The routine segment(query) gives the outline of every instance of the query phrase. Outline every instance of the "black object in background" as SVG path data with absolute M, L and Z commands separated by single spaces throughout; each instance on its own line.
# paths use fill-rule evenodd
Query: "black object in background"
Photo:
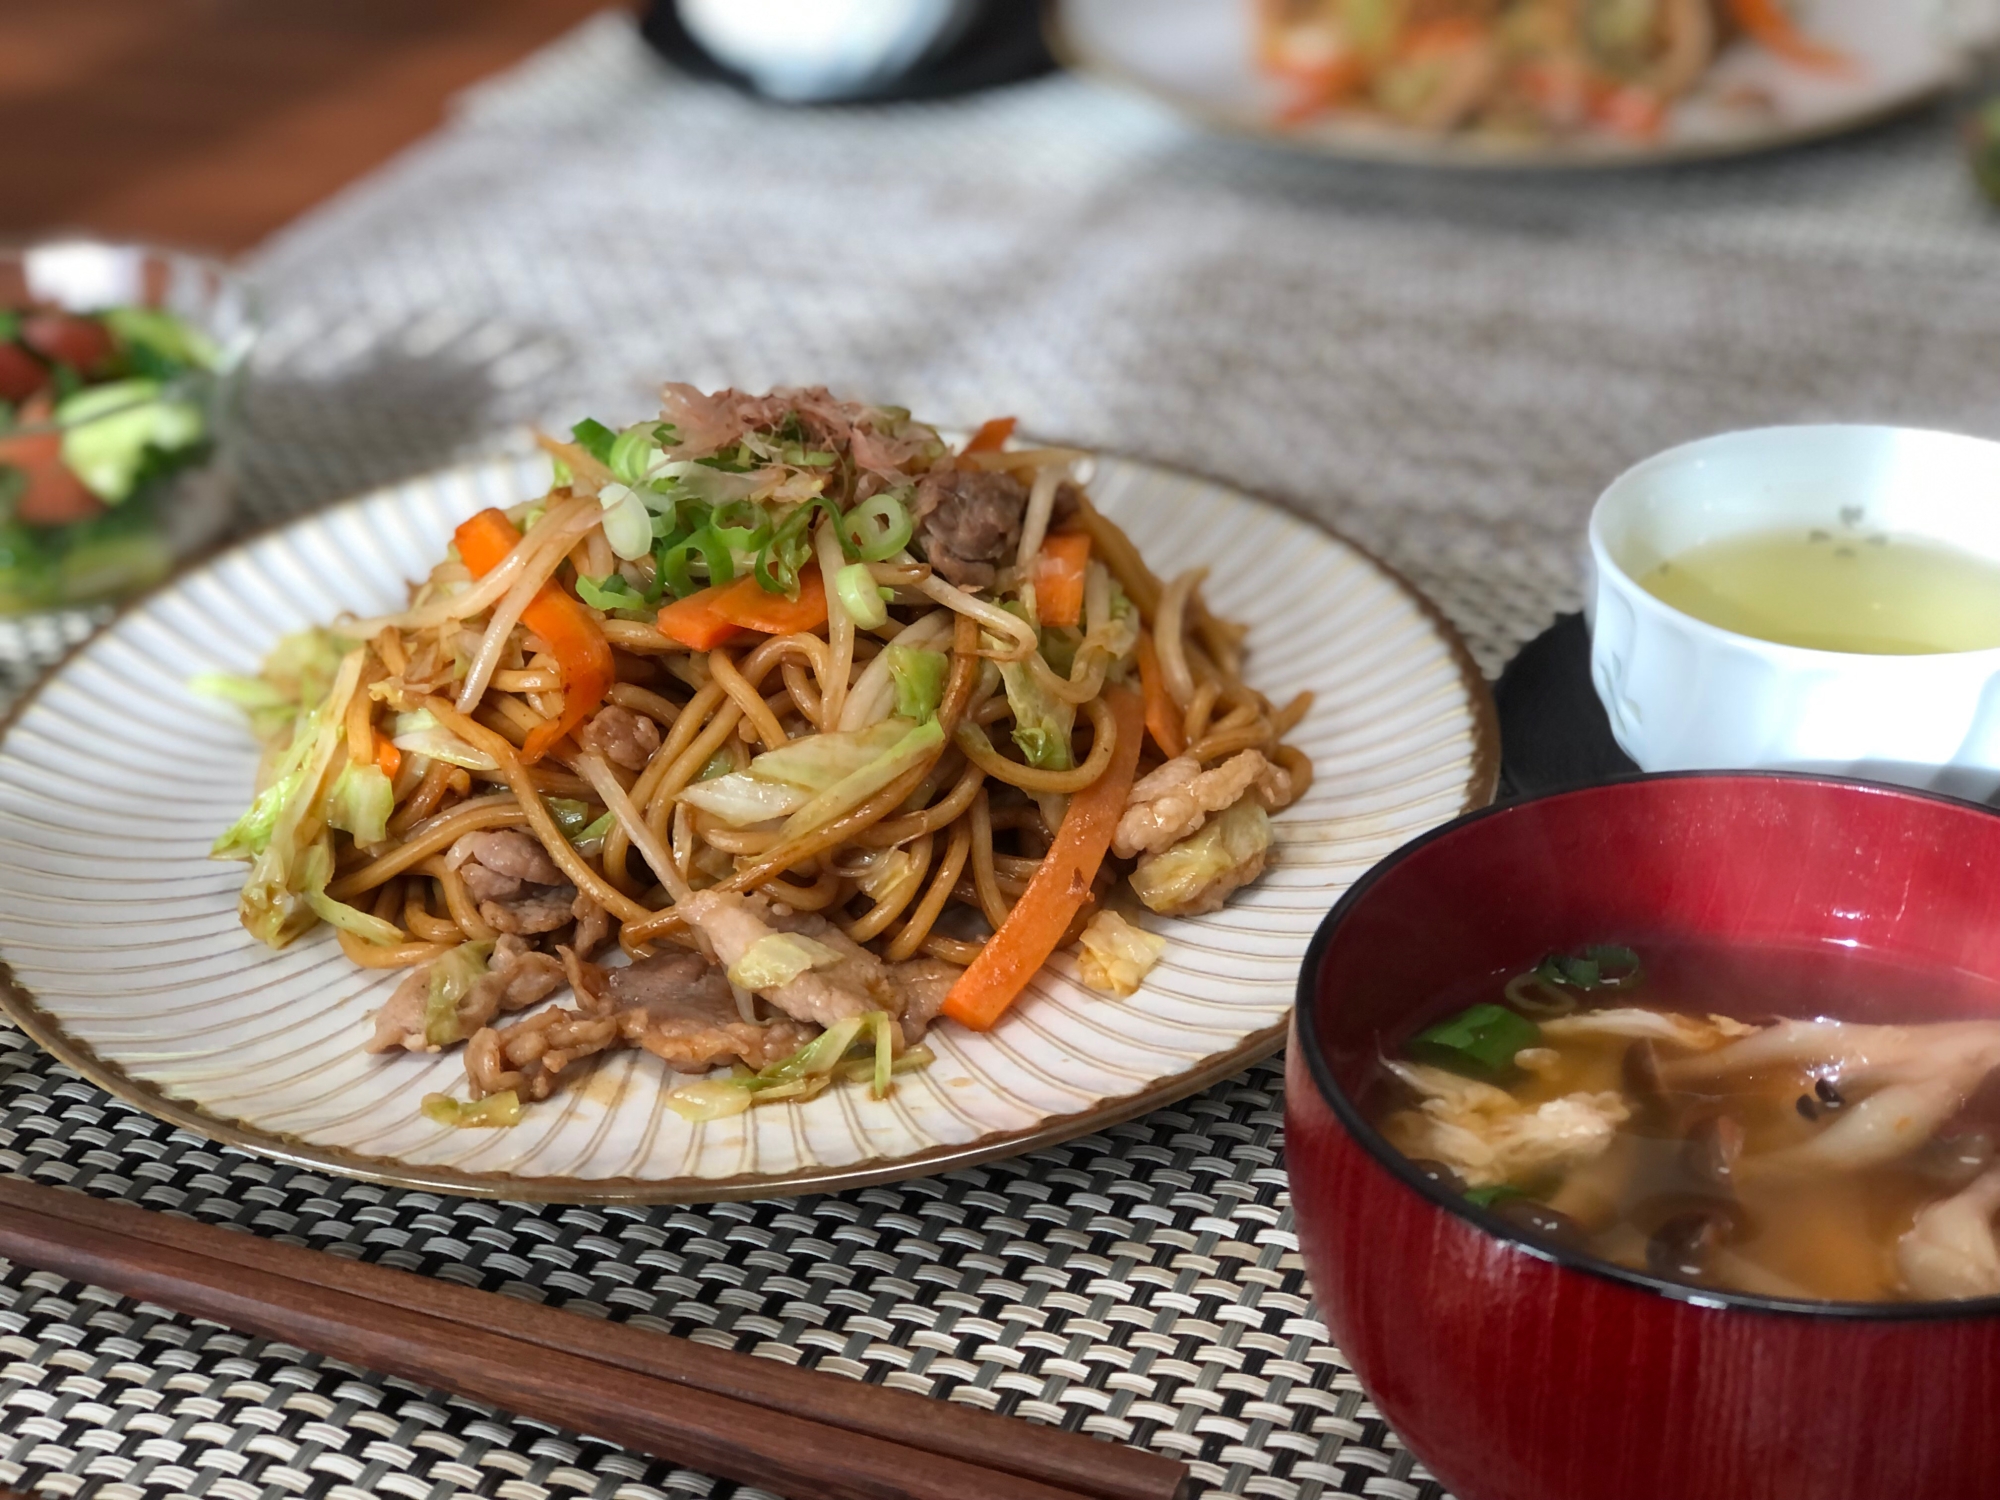
M 1561 616 L 1553 626 L 1523 648 L 1505 669 L 1494 691 L 1502 742 L 1501 799 L 1534 796 L 1637 773 L 1639 767 L 1619 748 L 1590 678 L 1590 639 L 1581 613 Z
M 1043 34 L 1040 6 L 1019 0 L 981 0 L 978 12 L 955 41 L 908 72 L 857 94 L 815 102 L 876 103 L 940 98 L 1016 82 L 1050 71 L 1056 66 Z M 759 93 L 749 76 L 716 60 L 692 37 L 680 18 L 676 0 L 650 0 L 641 21 L 641 33 L 651 46 L 673 65 L 695 76 L 725 82 L 746 92 Z

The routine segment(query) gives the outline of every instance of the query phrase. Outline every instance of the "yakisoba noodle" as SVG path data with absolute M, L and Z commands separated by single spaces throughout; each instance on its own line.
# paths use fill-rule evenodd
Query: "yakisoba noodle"
M 590 421 L 550 448 L 558 482 L 540 501 L 472 517 L 402 612 L 287 638 L 255 679 L 210 679 L 206 686 L 241 703 L 267 747 L 255 802 L 214 851 L 251 862 L 240 910 L 250 932 L 278 947 L 325 920 L 355 963 L 410 971 L 372 1023 L 371 1051 L 461 1049 L 469 1099 L 429 1095 L 424 1112 L 448 1124 L 509 1124 L 595 1053 L 639 1046 L 675 1072 L 668 1102 L 700 1119 L 861 1081 L 878 1097 L 929 1056 L 921 1040 L 936 1018 L 990 1028 L 1055 949 L 1076 943 L 1086 983 L 1129 995 L 1165 945 L 1137 916 L 1212 911 L 1265 868 L 1273 813 L 1303 794 L 1311 763 L 1286 741 L 1309 699 L 1276 706 L 1242 679 L 1242 630 L 1204 606 L 1201 569 L 1163 581 L 1077 482 L 1082 452 L 1011 447 L 1011 421 L 991 422 L 957 450 L 903 411 L 838 401 L 819 388 L 750 395 L 666 386 L 660 418 L 616 432 Z

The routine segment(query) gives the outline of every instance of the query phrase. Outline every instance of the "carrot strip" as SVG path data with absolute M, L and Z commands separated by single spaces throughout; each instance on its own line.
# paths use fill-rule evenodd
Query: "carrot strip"
M 1145 724 L 1159 748 L 1170 759 L 1181 755 L 1185 750 L 1182 716 L 1175 706 L 1165 686 L 1151 634 L 1142 631 L 1139 638 L 1137 656 L 1145 707 Z
M 1784 7 L 1783 0 L 1727 0 L 1727 7 L 1732 18 L 1743 31 L 1765 48 L 1793 62 L 1826 71 L 1847 72 L 1854 66 L 1846 54 L 1804 34 Z
M 596 619 L 575 599 L 552 581 L 541 588 L 523 612 L 522 623 L 547 644 L 562 673 L 564 706 L 560 716 L 531 730 L 522 748 L 521 759 L 525 765 L 539 761 L 555 743 L 576 729 L 602 704 L 616 676 L 610 645 Z M 477 578 L 498 565 L 521 539 L 520 533 L 501 511 L 489 508 L 473 516 L 455 531 L 454 540 L 469 571 Z
M 601 706 L 615 680 L 615 666 L 608 641 L 601 628 L 575 599 L 553 586 L 546 586 L 523 614 L 523 622 L 548 644 L 562 671 L 564 703 L 560 717 L 531 730 L 520 752 L 524 765 L 538 762 L 554 744 L 576 729 Z
M 1105 695 L 1116 725 L 1117 740 L 1108 767 L 1095 783 L 1073 795 L 1052 846 L 1011 913 L 956 982 L 946 1000 L 943 1013 L 977 1031 L 993 1027 L 1056 948 L 1077 911 L 1088 900 L 1134 780 L 1144 728 L 1143 700 L 1127 688 L 1110 688 Z
M 826 623 L 828 615 L 824 583 L 817 566 L 809 566 L 799 574 L 799 593 L 796 599 L 766 591 L 751 574 L 727 584 L 710 587 L 661 608 L 658 627 L 670 638 L 699 651 L 724 644 L 745 630 L 774 635 L 816 631 Z
M 374 733 L 375 764 L 387 776 L 393 780 L 401 767 L 402 751 L 377 729 Z
M 1004 417 L 989 420 L 982 424 L 965 445 L 962 453 L 1001 451 L 1017 426 L 1017 417 Z
M 751 574 L 726 587 L 711 606 L 727 622 L 743 628 L 773 635 L 815 631 L 827 623 L 828 615 L 824 583 L 817 565 L 809 565 L 798 574 L 799 592 L 796 599 L 766 591 Z
M 1081 621 L 1085 586 L 1085 572 L 1090 553 L 1090 535 L 1086 532 L 1064 532 L 1047 536 L 1035 560 L 1033 575 L 1036 611 L 1041 624 L 1047 626 L 1074 627 Z
M 475 577 L 482 576 L 500 563 L 521 539 L 521 534 L 503 512 L 495 508 L 488 508 L 467 519 L 454 531 L 454 542 L 465 565 Z
M 664 606 L 658 614 L 658 627 L 665 636 L 693 650 L 708 651 L 733 639 L 742 632 L 713 608 L 713 600 L 731 586 L 723 585 L 702 590 Z

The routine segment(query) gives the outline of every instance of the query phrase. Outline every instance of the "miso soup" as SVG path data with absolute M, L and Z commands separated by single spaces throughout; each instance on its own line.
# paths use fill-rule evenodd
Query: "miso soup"
M 1775 951 L 1647 945 L 1640 951 L 1611 945 L 1547 958 L 1523 973 L 1492 979 L 1384 1058 L 1361 1103 L 1388 1141 L 1436 1181 L 1533 1236 L 1642 1273 L 1694 1285 L 1784 1298 L 1880 1302 L 2000 1295 L 2000 1155 L 2000 988 L 1960 973 L 1917 972 L 1843 950 Z

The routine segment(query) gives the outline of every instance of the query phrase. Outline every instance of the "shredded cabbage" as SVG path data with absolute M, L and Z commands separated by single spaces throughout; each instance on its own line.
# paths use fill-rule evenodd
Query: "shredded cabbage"
M 423 1097 L 420 1107 L 424 1117 L 442 1125 L 464 1128 L 497 1128 L 515 1126 L 521 1118 L 522 1104 L 515 1090 L 506 1090 L 468 1104 L 441 1093 L 431 1093 Z
M 313 628 L 282 636 L 263 663 L 262 676 L 288 694 L 292 701 L 302 706 L 316 702 L 330 691 L 344 659 L 340 644 L 329 631 Z
M 1067 679 L 1074 675 L 1075 662 L 1083 640 L 1083 634 L 1073 627 L 1045 626 L 1039 630 L 1040 654 L 1057 675 Z
M 916 860 L 903 848 L 894 848 L 883 852 L 858 879 L 857 883 L 860 890 L 878 904 L 890 901 L 900 892 L 903 885 L 918 876 Z
M 794 1054 L 760 1071 L 754 1078 L 775 1083 L 828 1074 L 845 1058 L 864 1030 L 870 1026 L 869 1016 L 878 1012 L 867 1012 L 837 1022 Z
M 336 778 L 328 798 L 325 816 L 329 826 L 349 832 L 358 844 L 365 846 L 382 842 L 387 838 L 386 823 L 394 808 L 394 791 L 392 779 L 374 763 L 356 765 L 350 759 Z
M 434 1047 L 449 1046 L 465 1038 L 457 1008 L 475 983 L 488 973 L 488 961 L 495 945 L 489 941 L 474 941 L 461 944 L 434 960 L 430 967 L 424 1014 L 425 1042 Z
M 889 719 L 861 730 L 829 732 L 804 736 L 753 758 L 747 772 L 763 780 L 787 783 L 813 791 L 824 791 L 895 747 L 914 726 L 912 721 Z
M 477 771 L 496 770 L 498 763 L 492 757 L 444 729 L 427 709 L 397 714 L 391 743 L 401 750 Z
M 682 791 L 680 800 L 709 814 L 730 827 L 743 828 L 792 814 L 812 799 L 812 789 L 781 781 L 767 780 L 747 770 L 691 784 Z
M 325 888 L 333 872 L 333 858 L 330 841 L 323 837 L 307 851 L 302 870 L 300 896 L 314 916 L 378 946 L 389 946 L 401 940 L 403 934 L 394 924 L 336 900 L 326 894 Z
M 1137 991 L 1145 974 L 1157 963 L 1167 947 L 1165 939 L 1136 927 L 1115 911 L 1104 909 L 1094 915 L 1081 934 L 1080 975 L 1085 986 L 1124 999 Z
M 192 691 L 232 703 L 245 712 L 254 735 L 268 745 L 293 725 L 299 708 L 319 702 L 330 689 L 343 655 L 328 631 L 311 629 L 282 636 L 255 677 L 220 673 L 199 674 L 188 681 Z
M 756 1092 L 746 1086 L 746 1080 L 731 1076 L 699 1078 L 676 1084 L 665 1092 L 663 1099 L 667 1106 L 683 1118 L 698 1123 L 724 1118 L 746 1112 L 758 1101 Z
M 889 1093 L 893 1076 L 927 1066 L 934 1058 L 927 1048 L 915 1047 L 896 1057 L 893 1050 L 899 1033 L 887 1012 L 871 1011 L 840 1021 L 790 1056 L 755 1073 L 744 1071 L 692 1080 L 668 1090 L 664 1101 L 677 1113 L 691 1120 L 711 1120 L 741 1113 L 755 1105 L 815 1097 L 837 1079 L 852 1082 L 868 1081 L 872 1097 L 883 1098 Z
M 919 1044 L 894 1057 L 889 1067 L 890 1077 L 927 1068 L 935 1059 L 935 1054 L 926 1046 Z M 836 1074 L 844 1081 L 853 1082 L 873 1081 L 877 1076 L 877 1064 L 874 1058 L 849 1059 L 841 1064 Z M 887 1097 L 887 1091 L 876 1093 L 871 1089 L 874 1098 Z
M 812 969 L 828 967 L 841 962 L 842 956 L 839 951 L 799 934 L 778 931 L 758 939 L 728 968 L 727 975 L 732 984 L 753 992 L 765 992 L 782 987 Z
M 579 853 L 587 857 L 593 857 L 602 852 L 606 837 L 617 820 L 614 813 L 608 811 L 584 827 L 571 841 Z
M 1085 598 L 1088 617 L 1084 643 L 1101 650 L 1116 664 L 1130 661 L 1136 650 L 1141 623 L 1137 608 L 1102 563 L 1093 558 L 1087 565 Z
M 907 770 L 925 760 L 945 739 L 941 723 L 934 717 L 904 733 L 894 745 L 821 792 L 787 819 L 780 831 L 782 840 L 797 838 L 861 805 Z M 883 724 L 904 724 L 908 721 L 889 719 Z
M 307 762 L 317 738 L 312 733 L 295 738 L 278 760 L 268 784 L 256 794 L 249 809 L 212 844 L 210 858 L 255 860 L 270 846 L 278 819 L 297 797 L 306 776 Z
M 1055 696 L 1040 684 L 1026 662 L 999 662 L 999 669 L 1014 720 L 1013 739 L 1028 764 L 1044 770 L 1059 771 L 1071 769 L 1074 763 L 1071 741 L 1076 707 Z
M 681 792 L 681 799 L 733 827 L 745 827 L 801 812 L 820 794 L 865 771 L 897 748 L 916 727 L 908 719 L 890 718 L 861 730 L 828 732 L 804 736 L 755 757 L 744 771 L 735 771 L 693 783 Z
M 895 693 L 895 714 L 908 720 L 923 721 L 935 715 L 942 698 L 950 658 L 944 653 L 919 647 L 891 644 L 885 650 Z
M 560 831 L 573 842 L 578 835 L 591 822 L 591 805 L 579 799 L 544 795 L 543 802 Z
M 889 1096 L 894 1059 L 894 1045 L 899 1036 L 897 1030 L 887 1012 L 873 1011 L 866 1014 L 873 1035 L 874 1047 L 872 1075 L 870 1079 L 870 1096 L 878 1101 Z
M 726 471 L 698 460 L 667 460 L 655 462 L 643 475 L 649 487 L 663 496 L 688 499 L 708 505 L 719 506 L 749 499 L 757 491 L 759 480 L 752 474 Z
M 1273 836 L 1268 816 L 1253 794 L 1248 794 L 1187 838 L 1158 853 L 1143 857 L 1129 878 L 1131 886 L 1149 909 L 1165 914 L 1190 914 L 1215 909 L 1222 897 L 1260 872 Z
M 579 799 L 545 796 L 543 800 L 558 828 L 575 848 L 587 855 L 593 855 L 601 850 L 603 839 L 615 822 L 615 815 L 607 811 L 594 819 L 591 815 L 592 805 Z
M 218 673 L 204 673 L 189 679 L 189 688 L 198 694 L 230 703 L 243 711 L 256 738 L 267 743 L 293 722 L 297 706 L 293 697 L 265 678 Z
M 245 928 L 272 947 L 284 947 L 313 923 L 316 913 L 304 894 L 308 852 L 321 837 L 325 820 L 324 796 L 329 773 L 344 738 L 344 710 L 358 685 L 364 652 L 358 649 L 344 658 L 324 700 L 300 713 L 291 740 L 274 765 L 270 781 L 240 820 L 220 836 L 210 851 L 213 858 L 249 858 L 252 866 L 238 905 Z

